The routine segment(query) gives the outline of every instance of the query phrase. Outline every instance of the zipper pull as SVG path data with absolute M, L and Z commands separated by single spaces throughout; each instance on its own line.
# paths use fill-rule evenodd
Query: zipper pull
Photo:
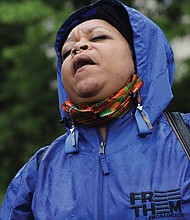
M 105 153 L 105 143 L 102 141 L 100 146 L 99 155 L 101 155 Z
M 102 170 L 104 174 L 104 175 L 108 175 L 109 173 L 108 165 L 106 159 L 105 152 L 105 148 L 106 144 L 103 142 L 102 141 L 100 147 L 99 152 L 99 156 L 102 169 Z

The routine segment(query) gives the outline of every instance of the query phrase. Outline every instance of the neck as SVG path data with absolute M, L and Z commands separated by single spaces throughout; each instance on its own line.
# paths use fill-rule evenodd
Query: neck
M 101 136 L 103 142 L 105 142 L 106 136 L 106 126 L 103 126 L 99 128 Z
M 83 105 L 75 106 L 71 99 L 69 99 L 62 104 L 62 107 L 65 112 L 68 113 L 74 122 L 79 124 L 83 124 L 90 127 L 96 126 L 100 127 L 101 126 L 103 127 L 117 118 L 120 118 L 129 111 L 134 104 L 134 99 L 138 94 L 140 88 L 143 84 L 142 80 L 135 74 L 133 74 L 129 79 L 126 85 L 116 93 L 105 99 L 101 101 L 89 106 Z M 105 138 L 105 128 L 102 128 L 101 131 L 102 137 Z

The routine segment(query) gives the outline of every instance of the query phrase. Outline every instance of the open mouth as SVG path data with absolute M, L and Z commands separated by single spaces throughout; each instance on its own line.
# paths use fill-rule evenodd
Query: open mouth
M 96 64 L 94 62 L 90 57 L 86 56 L 79 56 L 81 57 L 76 57 L 76 58 L 73 63 L 73 68 L 75 73 L 81 68 L 87 65 L 92 65 Z

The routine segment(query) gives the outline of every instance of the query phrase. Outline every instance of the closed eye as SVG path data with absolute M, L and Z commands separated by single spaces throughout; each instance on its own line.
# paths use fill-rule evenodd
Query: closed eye
M 71 50 L 66 51 L 64 54 L 63 52 L 62 59 L 63 60 L 64 60 L 71 54 Z
M 94 42 L 108 39 L 108 36 L 106 35 L 101 35 L 94 37 L 90 40 Z

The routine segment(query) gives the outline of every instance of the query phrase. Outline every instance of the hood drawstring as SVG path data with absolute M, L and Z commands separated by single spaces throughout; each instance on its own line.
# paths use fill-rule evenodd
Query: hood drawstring
M 72 154 L 77 153 L 79 152 L 79 148 L 78 141 L 79 133 L 77 129 L 75 128 L 74 124 L 73 124 L 70 130 L 70 132 L 66 140 L 65 145 L 65 153 L 68 154 Z
M 70 129 L 70 132 L 66 140 L 65 145 L 65 153 L 67 154 L 71 154 L 78 153 L 79 151 L 78 141 L 79 133 L 75 126 L 74 122 L 72 120 L 72 125 Z M 69 115 L 70 114 L 72 107 L 71 107 L 69 111 Z
M 135 113 L 135 117 L 138 127 L 139 131 L 139 135 L 146 135 L 152 133 L 153 126 L 152 125 L 149 118 L 148 113 L 144 110 L 142 105 L 141 102 L 140 94 L 138 92 L 137 103 L 138 103 L 136 109 Z

